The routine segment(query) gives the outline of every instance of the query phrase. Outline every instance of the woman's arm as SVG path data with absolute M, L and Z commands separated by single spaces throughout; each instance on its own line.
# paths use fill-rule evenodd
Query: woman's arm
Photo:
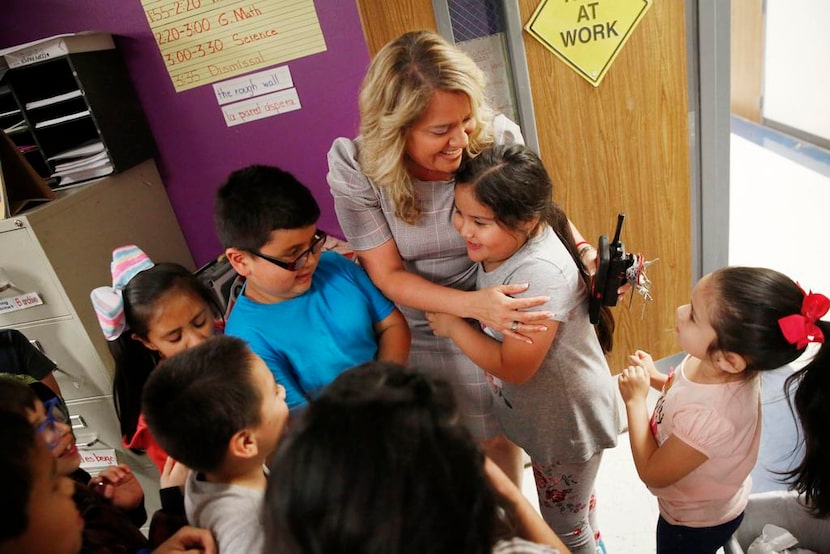
M 548 297 L 510 298 L 510 294 L 522 292 L 527 289 L 527 285 L 504 285 L 473 291 L 462 291 L 439 285 L 406 270 L 401 259 L 394 241 L 390 239 L 378 247 L 356 253 L 360 262 L 378 288 L 390 299 L 397 303 L 427 312 L 443 312 L 466 318 L 473 318 L 501 331 L 507 336 L 523 339 L 525 334 L 544 330 L 546 326 L 538 322 L 547 322 L 553 315 L 546 311 L 519 311 L 543 304 L 548 301 Z M 508 330 L 513 320 L 522 323 L 518 334 Z
M 633 457 L 639 477 L 649 487 L 660 488 L 672 485 L 698 467 L 708 459 L 706 455 L 672 435 L 659 447 L 650 430 L 648 410 L 646 404 L 646 397 L 649 385 L 649 374 L 642 366 L 630 366 L 620 374 L 619 386 L 625 405 L 627 413 L 629 438 Z
M 411 344 L 411 336 L 409 328 L 405 318 L 401 312 L 395 307 L 392 312 L 385 318 L 379 322 L 375 324 L 374 328 L 377 336 L 378 348 L 377 359 L 381 361 L 387 361 L 394 362 L 404 365 L 407 363 Z
M 500 342 L 490 337 L 461 318 L 441 313 L 427 313 L 427 318 L 435 335 L 451 338 L 474 363 L 489 373 L 509 383 L 522 384 L 535 375 L 546 355 L 555 337 L 558 327 L 558 321 L 548 321 L 546 331 L 533 334 L 534 340 L 532 344 L 516 341 Z

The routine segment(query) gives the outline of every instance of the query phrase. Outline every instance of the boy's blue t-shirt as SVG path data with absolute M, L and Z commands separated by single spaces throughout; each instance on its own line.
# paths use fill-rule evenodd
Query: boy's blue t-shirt
M 378 346 L 373 325 L 390 316 L 395 305 L 379 291 L 362 268 L 336 252 L 323 252 L 308 291 L 300 296 L 274 304 L 260 304 L 240 295 L 227 322 L 226 333 L 246 340 L 253 351 L 263 359 L 279 383 L 285 387 L 287 404 L 291 410 L 304 406 L 310 398 L 318 396 L 324 387 L 344 370 L 376 358 Z

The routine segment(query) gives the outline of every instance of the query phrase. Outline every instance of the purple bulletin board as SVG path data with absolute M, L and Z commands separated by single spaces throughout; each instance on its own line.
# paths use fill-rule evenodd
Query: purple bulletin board
M 227 128 L 211 85 L 176 93 L 139 0 L 5 0 L 0 25 L 0 49 L 57 34 L 99 29 L 115 35 L 116 45 L 124 58 L 158 146 L 157 164 L 194 259 L 199 266 L 222 252 L 213 225 L 213 198 L 215 191 L 231 171 L 255 163 L 277 165 L 293 173 L 314 192 L 322 211 L 320 226 L 333 234 L 340 234 L 326 180 L 326 154 L 333 139 L 339 136 L 355 136 L 358 126 L 357 91 L 369 62 L 368 52 L 354 0 L 314 0 L 327 47 L 327 51 L 279 64 L 288 66 L 303 109 Z

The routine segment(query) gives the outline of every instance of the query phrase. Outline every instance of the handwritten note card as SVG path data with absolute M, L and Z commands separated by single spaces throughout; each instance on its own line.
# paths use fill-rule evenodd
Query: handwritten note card
M 295 87 L 286 90 L 273 93 L 249 100 L 222 106 L 222 112 L 228 127 L 292 111 L 301 109 L 301 104 Z
M 115 449 L 99 449 L 97 450 L 78 450 L 81 457 L 81 468 L 88 470 L 99 470 L 105 467 L 118 465 Z
M 140 0 L 177 93 L 189 89 L 327 50 L 315 8 L 312 0 Z
M 217 101 L 221 105 L 274 92 L 292 87 L 293 83 L 289 68 L 285 66 L 279 67 L 214 84 L 213 86 Z

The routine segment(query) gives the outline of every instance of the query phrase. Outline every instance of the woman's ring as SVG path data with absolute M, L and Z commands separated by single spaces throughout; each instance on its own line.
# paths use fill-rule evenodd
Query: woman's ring
M 519 327 L 519 323 L 518 321 L 514 321 L 510 323 L 509 330 L 513 332 L 518 332 Z

